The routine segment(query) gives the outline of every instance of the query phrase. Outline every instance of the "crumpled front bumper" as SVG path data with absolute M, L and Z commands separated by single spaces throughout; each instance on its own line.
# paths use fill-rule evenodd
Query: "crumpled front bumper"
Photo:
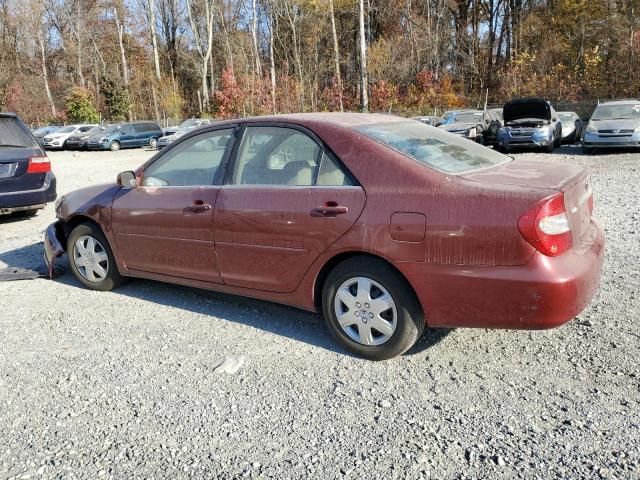
M 48 270 L 49 278 L 53 278 L 54 274 L 55 259 L 65 253 L 65 249 L 62 242 L 63 234 L 61 222 L 57 221 L 48 226 L 45 232 L 44 239 L 44 259 Z

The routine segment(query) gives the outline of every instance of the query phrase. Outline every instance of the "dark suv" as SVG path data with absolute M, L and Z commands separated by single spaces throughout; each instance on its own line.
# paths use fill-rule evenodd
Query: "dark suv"
M 127 123 L 120 125 L 113 125 L 105 129 L 105 131 L 97 133 L 88 138 L 86 145 L 88 149 L 93 149 L 117 151 L 123 148 L 130 148 L 148 146 L 154 149 L 157 147 L 158 139 L 164 135 L 163 131 L 156 122 L 141 121 L 139 122 Z
M 36 140 L 31 132 L 15 114 L 9 113 L 0 113 L 0 215 L 23 210 L 28 216 L 34 214 L 48 203 L 56 200 L 56 180 L 51 170 L 50 162 L 45 152 Z

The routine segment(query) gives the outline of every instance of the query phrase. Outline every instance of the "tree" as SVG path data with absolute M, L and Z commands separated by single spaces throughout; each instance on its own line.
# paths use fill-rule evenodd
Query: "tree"
M 101 86 L 100 91 L 104 98 L 104 102 L 108 118 L 112 120 L 122 120 L 126 119 L 131 106 L 127 90 L 122 84 L 111 78 L 103 78 L 101 81 Z
M 96 123 L 101 119 L 94 104 L 91 92 L 85 88 L 81 87 L 73 87 L 65 99 L 65 104 L 66 116 L 69 121 L 77 123 Z
M 365 32 L 364 11 L 364 0 L 359 0 L 359 28 L 360 48 L 359 52 L 360 54 L 360 77 L 361 99 L 361 110 L 365 112 L 368 111 L 368 82 L 367 59 L 367 48 Z

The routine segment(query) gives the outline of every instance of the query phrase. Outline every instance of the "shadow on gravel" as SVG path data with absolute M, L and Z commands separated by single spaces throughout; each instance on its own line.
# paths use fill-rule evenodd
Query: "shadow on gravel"
M 15 212 L 8 214 L 0 215 L 0 225 L 23 221 L 27 222 L 33 218 L 33 216 L 29 216 L 26 212 L 22 211 Z
M 332 338 L 319 315 L 291 307 L 265 301 L 189 287 L 141 279 L 133 279 L 116 290 L 111 294 L 127 296 L 146 301 L 189 311 L 198 314 L 216 317 L 225 320 L 246 325 L 278 335 L 287 337 L 348 356 L 353 356 L 341 348 Z M 43 256 L 43 244 L 40 242 L 6 252 L 0 252 L 0 261 L 10 266 L 46 272 Z M 453 329 L 426 329 L 420 340 L 404 355 L 416 355 L 438 344 L 450 333 Z M 58 275 L 55 282 L 81 289 L 85 289 L 70 272 L 64 272 L 67 262 L 66 255 L 56 260 Z

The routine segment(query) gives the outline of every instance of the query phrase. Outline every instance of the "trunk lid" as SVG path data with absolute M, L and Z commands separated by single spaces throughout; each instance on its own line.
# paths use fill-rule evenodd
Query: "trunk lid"
M 14 148 L 0 147 L 0 193 L 4 193 L 34 190 L 41 188 L 45 179 L 46 173 L 39 173 L 27 174 L 30 158 L 44 156 L 43 152 L 38 148 Z
M 584 244 L 585 236 L 589 235 L 591 220 L 591 209 L 588 201 L 592 194 L 591 181 L 588 172 L 585 168 L 575 165 L 541 161 L 517 159 L 507 163 L 493 167 L 461 175 L 466 180 L 495 184 L 516 186 L 529 190 L 540 200 L 558 191 L 563 193 L 566 212 L 570 222 L 575 246 Z

